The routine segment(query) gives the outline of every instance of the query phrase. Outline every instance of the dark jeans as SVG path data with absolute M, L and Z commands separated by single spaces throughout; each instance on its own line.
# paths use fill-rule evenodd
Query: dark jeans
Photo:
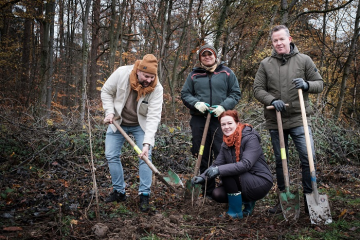
M 222 142 L 223 133 L 222 132 L 219 121 L 216 117 L 211 117 L 211 119 L 204 147 L 200 168 L 200 173 L 203 173 L 208 167 L 212 165 L 213 160 L 216 158 L 219 153 Z M 197 159 L 199 151 L 206 120 L 206 116 L 199 116 L 193 115 L 190 121 L 190 125 L 192 130 L 192 147 L 191 152 Z M 211 195 L 212 192 L 215 187 L 215 179 L 207 180 L 206 193 L 207 195 Z M 203 190 L 205 190 L 205 186 L 203 186 Z
M 288 145 L 289 135 L 290 135 L 294 143 L 299 156 L 301 163 L 302 173 L 302 177 L 303 193 L 311 193 L 312 191 L 310 171 L 307 150 L 304 130 L 303 126 L 299 126 L 294 128 L 283 130 L 284 134 L 284 139 L 287 159 L 289 162 Z M 281 191 L 285 190 L 285 186 L 284 179 L 281 156 L 279 136 L 277 128 L 269 130 L 273 147 L 275 157 L 276 161 L 276 170 L 277 182 L 279 190 Z M 315 158 L 314 145 L 311 128 L 309 127 L 310 141 L 312 149 L 313 157 L 315 163 Z

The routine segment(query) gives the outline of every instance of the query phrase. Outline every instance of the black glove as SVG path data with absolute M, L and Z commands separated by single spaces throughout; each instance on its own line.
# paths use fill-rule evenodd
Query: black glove
M 220 175 L 218 167 L 209 167 L 206 171 L 205 175 L 210 179 L 216 178 L 219 174 Z
M 193 178 L 192 177 L 191 184 L 193 185 L 197 184 L 201 184 L 201 183 L 205 182 L 205 179 L 201 177 L 197 176 Z
M 304 89 L 302 90 L 307 91 L 309 89 L 309 85 L 306 81 L 301 78 L 295 78 L 297 79 L 293 79 L 292 82 L 295 84 L 295 88 L 298 89 Z
M 271 105 L 273 105 L 277 111 L 282 112 L 280 111 L 286 110 L 286 108 L 285 103 L 281 100 L 275 100 L 273 101 L 272 101 Z

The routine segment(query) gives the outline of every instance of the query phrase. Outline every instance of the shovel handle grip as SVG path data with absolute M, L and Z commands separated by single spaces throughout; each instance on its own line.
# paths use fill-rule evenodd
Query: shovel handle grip
M 276 108 L 272 105 L 268 105 L 270 106 L 266 106 L 266 109 L 271 110 Z M 286 107 L 290 106 L 288 105 L 290 104 L 285 104 Z
M 140 149 L 130 137 L 126 133 L 120 126 L 116 121 L 113 121 L 113 123 L 114 125 L 125 138 L 138 154 L 140 154 L 142 151 Z M 156 174 L 160 174 L 158 170 L 157 169 L 148 158 L 149 157 L 143 156 L 142 157 L 142 158 L 152 171 Z

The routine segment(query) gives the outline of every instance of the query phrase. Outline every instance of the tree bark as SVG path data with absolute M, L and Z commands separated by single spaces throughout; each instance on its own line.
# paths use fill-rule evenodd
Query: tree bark
M 336 108 L 334 116 L 335 119 L 339 118 L 342 107 L 344 101 L 344 97 L 346 92 L 347 83 L 347 79 L 348 79 L 352 61 L 353 61 L 356 55 L 355 48 L 356 50 L 356 45 L 359 38 L 359 34 L 360 8 L 360 0 L 358 3 L 356 17 L 355 19 L 354 32 L 351 42 L 349 50 L 349 54 L 345 63 L 344 69 L 344 73 L 342 79 L 339 97 L 338 98 L 339 100 L 337 105 Z
M 98 77 L 99 67 L 97 63 L 98 57 L 99 38 L 100 22 L 100 0 L 94 0 L 93 5 L 93 12 L 92 17 L 93 21 L 92 26 L 92 39 L 91 44 L 90 59 L 90 68 L 89 85 L 89 89 L 88 94 L 90 99 L 95 99 L 97 96 L 96 92 L 97 93 L 96 89 Z
M 85 8 L 83 7 L 82 19 L 83 23 L 82 32 L 82 44 L 83 42 L 82 49 L 82 67 L 81 88 L 81 97 L 80 118 L 80 123 L 83 124 L 84 122 L 85 114 L 85 110 L 87 95 L 86 89 L 87 87 L 87 69 L 88 63 L 87 65 L 88 59 L 88 43 L 87 39 L 88 31 L 88 23 L 89 11 L 91 3 L 91 0 L 86 0 L 85 3 Z

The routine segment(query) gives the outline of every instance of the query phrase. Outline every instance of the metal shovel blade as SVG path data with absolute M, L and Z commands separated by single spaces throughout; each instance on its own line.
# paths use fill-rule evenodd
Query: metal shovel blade
M 164 178 L 165 181 L 172 185 L 179 186 L 183 188 L 184 188 L 183 182 L 182 182 L 180 178 L 176 173 L 171 170 L 170 169 L 167 173 L 167 176 L 165 177 Z
M 201 184 L 198 184 L 192 185 L 191 180 L 187 180 L 185 184 L 184 199 L 197 199 L 199 196 L 201 192 Z
M 298 217 L 299 219 L 300 211 L 300 200 L 299 193 L 297 190 L 294 195 L 289 191 L 281 192 L 279 197 L 283 215 L 286 221 L 293 220 L 297 221 Z
M 332 223 L 332 219 L 329 205 L 328 196 L 326 195 L 318 195 L 318 201 L 316 201 L 316 197 L 314 193 L 315 192 L 313 192 L 309 194 L 305 194 L 306 196 L 307 204 L 312 225 L 313 224 L 328 224 Z

